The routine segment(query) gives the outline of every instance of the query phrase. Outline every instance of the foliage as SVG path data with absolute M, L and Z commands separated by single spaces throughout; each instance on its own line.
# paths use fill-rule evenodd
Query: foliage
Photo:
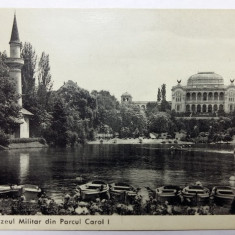
M 162 100 L 160 107 L 160 111 L 163 112 L 170 111 L 171 110 L 171 106 L 170 105 L 166 100 Z
M 8 67 L 4 62 L 7 57 L 6 51 L 2 52 L 0 52 L 0 77 L 8 77 L 9 75 L 9 69 Z
M 161 91 L 159 87 L 158 89 L 157 98 L 157 102 L 160 102 L 161 100 Z
M 157 102 L 152 103 L 151 101 L 151 103 L 147 103 L 146 108 L 146 113 L 147 117 L 151 116 L 153 114 L 157 114 L 159 111 L 159 107 Z
M 49 99 L 50 99 L 51 92 L 53 85 L 51 77 L 50 70 L 49 55 L 44 52 L 41 55 L 41 57 L 38 64 L 38 87 L 37 94 L 40 100 L 41 106 L 46 109 L 48 108 Z
M 161 89 L 161 93 L 162 101 L 166 101 L 166 84 L 162 84 Z
M 31 44 L 27 42 L 25 42 L 22 49 L 21 54 L 21 56 L 24 60 L 24 64 L 21 71 L 22 77 L 22 86 L 23 100 L 24 106 L 26 109 L 30 109 L 32 105 L 32 103 L 31 101 L 35 95 L 34 93 L 35 91 L 35 78 L 36 68 L 37 58 L 36 53 Z
M 38 142 L 42 144 L 46 144 L 46 140 L 43 138 L 13 138 L 15 139 L 11 139 L 10 138 L 9 143 L 27 143 Z
M 0 77 L 0 124 L 1 128 L 6 134 L 10 134 L 19 124 L 17 124 L 16 120 L 20 118 L 20 112 L 19 114 L 20 109 L 19 105 L 17 103 L 19 97 L 16 93 L 15 84 L 13 80 L 9 78 L 5 77 Z
M 8 135 L 4 133 L 4 131 L 0 129 L 0 145 L 4 146 L 8 146 L 9 144 L 9 136 Z
M 145 113 L 138 107 L 134 105 L 122 105 L 120 111 L 121 116 L 122 120 L 122 128 L 128 128 L 129 130 L 129 132 L 128 137 L 132 137 L 135 135 L 136 131 L 137 128 L 138 130 L 140 135 L 142 135 L 146 132 L 147 124 L 147 119 Z
M 65 110 L 65 106 L 62 100 L 63 99 L 58 99 L 55 103 L 53 112 L 52 117 L 52 121 L 51 126 L 49 130 L 50 132 L 48 136 L 45 136 L 48 138 L 48 142 L 58 146 L 65 147 L 67 144 L 68 139 L 67 128 L 67 122 Z
M 163 132 L 168 132 L 171 124 L 170 115 L 167 114 L 163 112 L 160 112 L 156 114 L 152 114 L 149 119 L 149 131 L 152 132 L 160 133 Z

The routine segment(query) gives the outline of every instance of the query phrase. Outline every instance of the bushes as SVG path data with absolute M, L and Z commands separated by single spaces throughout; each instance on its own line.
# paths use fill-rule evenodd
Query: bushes
M 10 139 L 9 141 L 10 145 L 12 143 L 27 143 L 38 142 L 45 145 L 46 144 L 46 140 L 43 138 L 16 138 L 14 139 Z
M 4 146 L 8 146 L 9 144 L 9 136 L 6 134 L 0 129 L 0 145 Z

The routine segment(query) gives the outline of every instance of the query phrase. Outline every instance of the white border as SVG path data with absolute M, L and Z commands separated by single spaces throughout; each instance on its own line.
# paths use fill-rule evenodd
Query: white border
M 46 0 L 42 1 L 30 0 L 0 0 L 0 7 L 3 8 L 155 8 L 186 9 L 190 9 L 194 8 L 199 9 L 235 9 L 235 0 Z M 61 235 L 68 234 L 85 234 L 89 235 L 100 234 L 132 234 L 146 234 L 146 231 L 132 232 L 98 232 L 90 231 L 84 232 L 76 231 L 35 231 L 0 231 L 0 234 L 15 235 L 44 234 L 52 235 L 56 234 Z M 170 232 L 166 231 L 152 232 L 147 232 L 150 234 L 172 234 L 176 235 L 181 234 L 190 234 L 190 235 L 199 233 L 203 235 L 216 234 L 222 234 L 231 235 L 235 233 L 231 229 L 226 231 L 182 231 Z
M 9 8 L 157 8 L 186 9 L 190 9 L 194 8 L 199 9 L 235 9 L 235 0 L 36 0 L 0 0 L 0 7 Z

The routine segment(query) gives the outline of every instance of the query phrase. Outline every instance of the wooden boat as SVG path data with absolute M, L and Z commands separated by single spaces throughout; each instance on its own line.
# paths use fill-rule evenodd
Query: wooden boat
M 182 192 L 182 196 L 183 196 L 185 201 L 188 202 L 194 203 L 203 202 L 201 203 L 209 201 L 210 194 L 210 190 L 207 188 L 200 185 L 191 185 L 193 186 L 188 186 L 183 189 Z
M 112 183 L 110 186 L 110 191 L 111 197 L 117 198 L 120 199 L 127 200 L 131 198 L 134 198 L 137 194 L 135 188 L 127 184 L 119 182 L 120 183 Z
M 82 200 L 93 200 L 97 198 L 109 198 L 109 185 L 102 181 L 96 180 L 95 180 L 82 185 L 78 186 L 78 188 L 80 191 L 81 196 Z
M 211 194 L 213 198 L 215 203 L 218 204 L 227 204 L 227 203 L 231 204 L 235 197 L 235 195 L 231 187 L 227 186 L 216 186 L 214 187 L 213 188 Z
M 21 196 L 22 192 L 22 188 L 21 186 L 13 185 L 0 185 L 0 197 L 5 198 L 15 198 Z
M 40 195 L 42 191 L 40 187 L 39 189 L 39 186 L 35 185 L 27 184 L 23 185 L 22 184 L 23 196 L 24 196 L 26 201 L 37 200 Z
M 170 203 L 175 203 L 179 202 L 180 199 L 179 196 L 181 192 L 181 191 L 180 187 L 173 185 L 165 185 L 167 186 L 163 186 L 156 189 L 156 199 L 159 201 L 163 202 L 168 201 Z

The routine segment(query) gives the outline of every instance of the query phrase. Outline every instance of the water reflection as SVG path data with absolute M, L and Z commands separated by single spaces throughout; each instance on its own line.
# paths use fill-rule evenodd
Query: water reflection
M 20 153 L 20 157 L 19 170 L 19 178 L 20 184 L 24 184 L 23 183 L 25 179 L 28 174 L 29 166 L 29 153 Z
M 199 181 L 209 187 L 216 185 L 229 185 L 229 177 L 235 173 L 235 158 L 233 152 L 233 146 L 204 146 L 197 146 L 195 149 L 176 152 L 161 148 L 163 146 L 153 145 L 87 145 L 72 149 L 46 149 L 18 150 L 5 152 L 0 152 L 2 162 L 0 166 L 0 184 L 23 184 L 27 183 L 36 184 L 44 188 L 46 192 L 59 199 L 66 193 L 73 190 L 76 185 L 75 177 L 82 175 L 88 180 L 97 179 L 105 180 L 110 183 L 114 181 L 122 181 L 130 184 L 136 187 L 142 187 L 147 186 L 153 189 L 166 184 L 175 184 L 183 187 L 187 183 L 191 183 Z

